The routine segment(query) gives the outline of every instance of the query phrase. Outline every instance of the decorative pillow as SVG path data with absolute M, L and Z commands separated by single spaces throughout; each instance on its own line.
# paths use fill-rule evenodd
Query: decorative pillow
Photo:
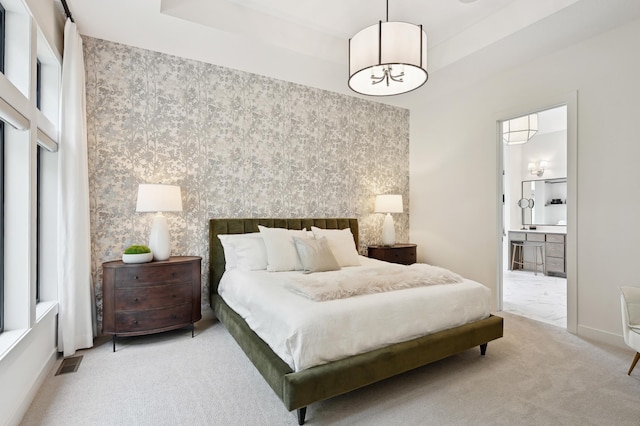
M 296 237 L 292 237 L 301 262 L 304 273 L 308 273 L 329 271 L 340 270 L 340 267 L 330 248 L 325 237 L 314 239 L 303 239 Z
M 302 270 L 302 265 L 292 237 L 307 238 L 307 231 L 303 230 L 291 230 L 280 228 L 269 228 L 259 225 L 258 227 L 263 238 L 266 249 L 268 262 L 266 270 L 273 272 L 282 271 Z
M 267 267 L 267 253 L 263 238 L 260 233 L 250 233 L 248 234 L 219 234 L 218 236 L 222 244 L 225 255 L 226 270 L 236 269 L 241 270 L 265 270 Z
M 312 226 L 312 230 L 316 238 L 326 237 L 330 249 L 341 267 L 350 266 L 359 266 L 360 262 L 353 235 L 350 229 L 348 228 L 340 230 L 326 229 L 322 229 Z

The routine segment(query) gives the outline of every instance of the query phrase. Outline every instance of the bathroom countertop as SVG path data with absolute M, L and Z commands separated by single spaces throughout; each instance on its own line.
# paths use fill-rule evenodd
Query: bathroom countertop
M 566 228 L 566 226 L 554 226 L 553 229 L 548 229 L 553 227 L 548 226 L 541 226 L 534 230 L 526 229 L 510 229 L 509 232 L 518 232 L 541 233 L 546 233 L 565 234 L 567 233 Z

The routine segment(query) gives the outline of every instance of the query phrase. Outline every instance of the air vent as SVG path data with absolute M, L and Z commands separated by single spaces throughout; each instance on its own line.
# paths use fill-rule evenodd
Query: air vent
M 73 357 L 64 358 L 55 375 L 67 374 L 68 373 L 73 373 L 77 371 L 82 360 L 83 356 L 77 356 Z

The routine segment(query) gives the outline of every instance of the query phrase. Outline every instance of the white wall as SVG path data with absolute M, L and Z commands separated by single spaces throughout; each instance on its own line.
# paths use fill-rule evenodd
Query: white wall
M 45 312 L 34 326 L 26 331 L 16 331 L 23 334 L 16 345 L 3 355 L 0 361 L 0 425 L 14 425 L 19 424 L 34 398 L 39 388 L 53 368 L 57 356 L 56 337 L 57 316 L 58 312 L 57 304 L 47 304 L 51 307 Z M 4 331 L 9 334 L 14 331 Z
M 50 47 L 54 50 L 56 55 L 61 57 L 63 50 L 63 38 L 64 16 L 56 11 L 55 1 L 29 0 L 25 0 L 28 6 Z
M 550 179 L 555 178 L 567 177 L 567 154 L 566 143 L 567 134 L 566 130 L 551 133 L 547 133 L 534 136 L 528 143 L 516 146 L 522 151 L 520 169 L 521 173 L 520 180 Z M 538 177 L 530 173 L 528 169 L 528 163 L 540 161 L 541 160 L 547 161 L 547 166 L 542 177 Z
M 497 284 L 496 237 L 497 233 L 496 172 L 497 165 L 496 118 L 502 111 L 530 105 L 544 105 L 545 99 L 553 99 L 578 90 L 577 196 L 577 314 L 579 334 L 613 342 L 621 341 L 618 285 L 640 285 L 637 273 L 639 231 L 635 223 L 640 214 L 640 169 L 637 164 L 640 153 L 636 122 L 640 114 L 640 86 L 637 81 L 640 69 L 640 21 L 635 21 L 602 35 L 496 76 L 476 86 L 440 99 L 433 99 L 424 108 L 412 110 L 410 183 L 411 187 L 410 229 L 412 242 L 417 243 L 419 260 L 445 266 L 486 284 L 495 292 Z
M 509 217 L 505 217 L 506 228 L 513 230 L 522 229 L 522 211 L 517 205 L 517 201 L 522 197 L 522 181 L 544 179 L 567 178 L 567 130 L 562 130 L 549 133 L 536 134 L 528 143 L 508 146 L 505 145 L 504 158 L 504 166 L 509 188 L 507 204 L 509 212 Z M 527 166 L 531 162 L 536 162 L 541 160 L 548 162 L 543 176 L 539 177 L 530 173 Z M 559 229 L 549 228 L 550 232 Z M 564 211 L 566 217 L 566 207 L 562 207 Z M 566 192 L 562 199 L 566 198 Z M 563 226 L 562 231 L 566 231 Z

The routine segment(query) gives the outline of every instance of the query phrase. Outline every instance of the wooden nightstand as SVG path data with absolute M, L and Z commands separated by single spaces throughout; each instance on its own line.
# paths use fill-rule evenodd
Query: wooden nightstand
M 113 335 L 113 351 L 115 352 L 116 336 L 134 336 L 161 332 L 180 328 L 190 325 L 194 337 L 194 323 L 201 319 L 201 257 L 174 256 L 167 260 L 136 264 L 127 264 L 120 261 L 103 262 L 103 333 Z
M 392 246 L 377 246 L 379 245 L 368 246 L 368 257 L 389 262 L 408 265 L 415 263 L 417 259 L 416 248 L 416 244 L 396 244 Z

